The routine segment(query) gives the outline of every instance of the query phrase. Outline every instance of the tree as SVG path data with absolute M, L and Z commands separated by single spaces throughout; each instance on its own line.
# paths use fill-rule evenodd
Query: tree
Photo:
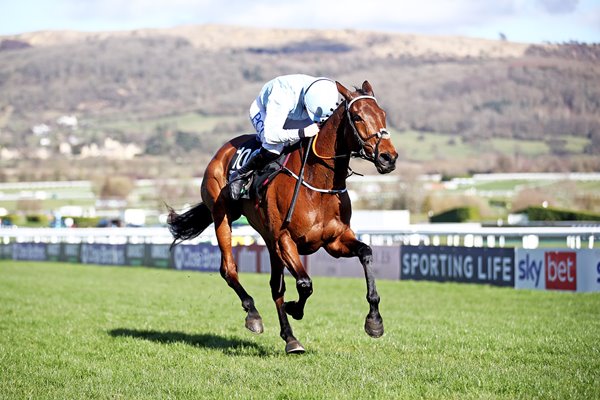
M 126 199 L 133 189 L 134 185 L 131 179 L 127 177 L 123 176 L 116 176 L 112 177 L 106 177 L 106 178 L 100 189 L 100 198 L 115 198 Z

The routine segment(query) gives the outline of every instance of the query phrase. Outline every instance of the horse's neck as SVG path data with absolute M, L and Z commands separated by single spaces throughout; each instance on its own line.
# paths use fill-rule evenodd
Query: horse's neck
M 344 132 L 346 128 L 343 123 L 343 117 L 336 113 L 330 118 L 331 120 L 322 130 L 316 139 L 317 141 L 315 147 L 316 153 L 324 158 L 316 161 L 312 166 L 312 174 L 319 187 L 329 189 L 342 189 L 346 187 L 346 182 L 349 164 L 349 158 L 350 151 L 347 147 L 344 137 Z M 326 158 L 334 156 L 341 156 L 331 159 Z

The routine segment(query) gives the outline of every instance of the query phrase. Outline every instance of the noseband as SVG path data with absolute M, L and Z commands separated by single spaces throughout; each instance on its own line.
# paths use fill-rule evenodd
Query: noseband
M 390 139 L 390 133 L 384 128 L 374 133 L 363 139 L 359 133 L 353 120 L 350 113 L 350 108 L 353 103 L 359 100 L 366 99 L 373 99 L 377 104 L 377 100 L 374 96 L 362 95 L 353 99 L 349 102 L 346 101 L 346 116 L 350 125 L 352 128 L 354 136 L 360 146 L 360 150 L 351 154 L 352 156 L 361 158 L 374 163 L 379 155 L 379 146 L 382 139 Z M 372 156 L 368 156 L 364 149 L 366 145 L 373 148 Z M 375 146 L 367 143 L 370 139 L 376 137 L 377 139 Z

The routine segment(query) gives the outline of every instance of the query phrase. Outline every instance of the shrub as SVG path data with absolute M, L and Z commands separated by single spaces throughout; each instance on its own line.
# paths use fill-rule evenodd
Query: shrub
M 76 227 L 80 228 L 97 227 L 102 219 L 99 217 L 71 217 L 73 220 L 75 228 Z
M 25 222 L 25 218 L 20 214 L 7 214 L 7 215 L 1 218 L 3 222 L 3 224 L 10 225 L 8 224 L 19 226 L 23 225 Z
M 28 214 L 25 218 L 25 223 L 27 226 L 38 227 L 42 227 L 40 226 L 46 227 L 49 223 L 49 217 L 43 214 Z
M 100 190 L 100 198 L 116 198 L 125 199 L 130 194 L 134 187 L 134 183 L 130 178 L 123 176 L 114 176 L 110 177 L 107 177 L 102 186 Z
M 600 221 L 600 214 L 596 213 L 571 210 L 537 206 L 530 206 L 525 210 L 530 221 Z
M 443 223 L 463 222 L 476 220 L 480 219 L 479 210 L 475 207 L 458 207 L 440 213 L 430 217 L 430 222 L 437 223 Z

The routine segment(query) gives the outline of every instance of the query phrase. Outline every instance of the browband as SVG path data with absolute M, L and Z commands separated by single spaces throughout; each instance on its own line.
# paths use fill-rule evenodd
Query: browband
M 362 95 L 353 99 L 349 102 L 348 103 L 347 108 L 349 111 L 350 106 L 355 102 L 358 100 L 363 99 L 373 99 L 377 104 L 377 100 L 374 96 Z

